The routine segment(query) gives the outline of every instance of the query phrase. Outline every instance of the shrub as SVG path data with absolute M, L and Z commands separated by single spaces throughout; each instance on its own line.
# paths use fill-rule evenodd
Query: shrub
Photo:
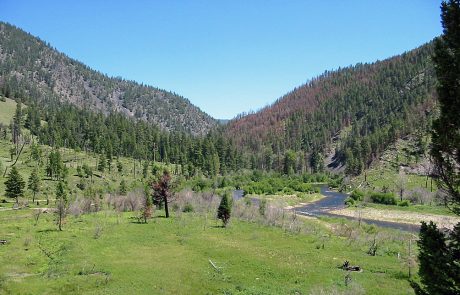
M 186 203 L 182 211 L 185 213 L 195 212 L 194 211 L 194 209 L 192 204 L 188 203 Z
M 266 211 L 267 207 L 267 200 L 265 199 L 261 199 L 259 202 L 259 212 L 261 216 L 265 216 Z
M 398 206 L 408 207 L 410 203 L 409 200 L 404 200 L 397 203 Z
M 351 198 L 355 201 L 362 201 L 364 198 L 364 192 L 357 190 L 355 190 L 351 193 L 350 198 Z
M 383 193 L 375 192 L 370 195 L 370 198 L 373 203 L 376 203 L 390 205 L 396 205 L 397 202 L 396 199 L 395 195 L 392 193 Z
M 289 188 L 290 187 L 286 187 L 281 191 L 285 194 L 290 195 L 294 194 L 294 193 L 293 189 Z
M 192 188 L 192 190 L 198 192 L 202 192 L 207 190 L 211 188 L 212 186 L 212 185 L 211 181 L 208 180 L 203 178 L 199 178 L 195 183 Z
M 344 202 L 346 206 L 353 206 L 355 204 L 355 200 L 353 198 L 349 197 L 347 197 Z

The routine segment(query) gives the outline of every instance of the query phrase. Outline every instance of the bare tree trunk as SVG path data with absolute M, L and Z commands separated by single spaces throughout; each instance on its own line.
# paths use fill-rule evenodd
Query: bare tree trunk
M 169 218 L 169 214 L 168 201 L 166 196 L 164 197 L 165 209 L 165 214 L 166 218 Z
M 58 224 L 59 228 L 59 231 L 62 231 L 62 214 L 61 210 L 63 209 L 59 208 L 58 211 L 59 209 L 58 215 L 59 213 L 59 220 Z M 60 204 L 59 206 L 60 208 L 62 204 Z

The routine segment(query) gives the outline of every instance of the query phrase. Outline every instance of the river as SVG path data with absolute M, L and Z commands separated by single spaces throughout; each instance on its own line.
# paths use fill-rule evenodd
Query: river
M 295 208 L 296 213 L 303 215 L 310 216 L 318 217 L 323 216 L 344 218 L 357 221 L 357 218 L 329 213 L 332 210 L 342 209 L 345 207 L 344 202 L 348 195 L 343 193 L 337 192 L 331 190 L 326 186 L 321 186 L 320 191 L 325 197 L 320 200 L 308 204 L 304 206 Z M 384 221 L 368 219 L 361 219 L 361 221 L 369 224 L 373 224 L 381 227 L 401 230 L 415 233 L 419 233 L 420 226 L 411 224 Z

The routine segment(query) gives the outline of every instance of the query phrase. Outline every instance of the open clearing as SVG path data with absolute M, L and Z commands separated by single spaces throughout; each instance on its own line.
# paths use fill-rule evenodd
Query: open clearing
M 106 211 L 68 218 L 63 232 L 57 232 L 52 213 L 43 214 L 37 226 L 33 225 L 33 210 L 24 209 L 0 212 L 0 238 L 8 240 L 7 244 L 0 247 L 0 294 L 310 294 L 338 292 L 385 294 L 414 294 L 408 283 L 404 261 L 407 250 L 406 235 L 394 232 L 381 232 L 384 238 L 376 256 L 371 256 L 366 253 L 369 246 L 367 240 L 349 240 L 342 236 L 338 236 L 316 222 L 305 220 L 307 232 L 296 234 L 278 228 L 233 219 L 229 228 L 221 228 L 217 221 L 190 213 L 177 214 L 171 219 L 162 218 L 160 212 L 147 224 L 138 224 L 134 213 L 118 214 L 112 211 Z M 352 284 L 346 287 L 344 283 L 345 272 L 338 268 L 346 259 L 364 269 L 363 273 L 352 273 Z M 210 264 L 210 260 L 217 266 L 218 271 Z M 401 260 L 396 256 L 401 253 Z

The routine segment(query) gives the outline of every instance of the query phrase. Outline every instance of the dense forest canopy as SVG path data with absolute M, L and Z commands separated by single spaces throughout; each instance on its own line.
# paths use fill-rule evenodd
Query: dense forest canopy
M 230 138 L 234 138 L 241 150 L 252 154 L 252 163 L 254 168 L 282 170 L 286 168 L 286 161 L 292 162 L 292 169 L 297 173 L 310 167 L 314 171 L 322 168 L 321 162 L 326 156 L 327 149 L 331 147 L 341 132 L 345 134 L 332 152 L 334 163 L 325 163 L 337 166 L 347 165 L 347 173 L 358 174 L 382 153 L 388 145 L 397 139 L 421 129 L 426 129 L 435 111 L 435 80 L 433 66 L 430 57 L 433 51 L 433 44 L 429 43 L 404 54 L 371 64 L 359 64 L 334 71 L 329 71 L 287 94 L 272 105 L 256 113 L 238 118 L 229 123 L 225 133 Z
M 40 40 L 6 23 L 0 23 L 0 94 L 28 105 L 26 126 L 44 144 L 59 147 L 68 147 L 116 156 L 124 156 L 179 164 L 188 176 L 201 172 L 209 176 L 245 168 L 279 172 L 289 174 L 337 169 L 352 174 L 358 174 L 380 156 L 389 144 L 409 134 L 425 132 L 436 112 L 434 71 L 431 60 L 433 44 L 429 43 L 406 53 L 370 64 L 361 64 L 327 72 L 292 91 L 261 111 L 234 119 L 224 126 L 218 126 L 217 122 L 184 99 L 172 93 L 119 78 L 110 78 L 58 52 Z

